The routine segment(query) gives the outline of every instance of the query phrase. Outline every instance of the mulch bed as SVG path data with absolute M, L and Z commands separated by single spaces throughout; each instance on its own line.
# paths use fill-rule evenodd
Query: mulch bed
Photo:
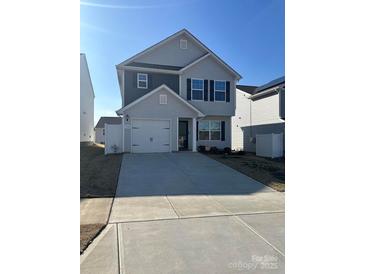
M 281 192 L 285 192 L 285 158 L 275 159 L 271 159 L 267 158 L 259 157 L 252 153 L 238 154 L 219 154 L 203 153 L 206 155 L 236 170 L 266 185 L 276 190 Z

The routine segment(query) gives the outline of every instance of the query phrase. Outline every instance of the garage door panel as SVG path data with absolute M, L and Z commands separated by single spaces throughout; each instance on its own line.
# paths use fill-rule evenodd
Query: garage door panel
M 136 119 L 132 121 L 132 152 L 136 153 L 163 152 L 170 152 L 170 120 L 156 120 L 140 119 Z

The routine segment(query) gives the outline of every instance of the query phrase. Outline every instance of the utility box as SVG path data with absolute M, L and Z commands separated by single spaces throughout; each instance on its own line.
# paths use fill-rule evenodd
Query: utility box
M 284 146 L 284 142 L 283 133 L 279 133 L 281 134 L 257 134 L 256 137 L 256 155 L 258 156 L 274 158 L 283 157 Z

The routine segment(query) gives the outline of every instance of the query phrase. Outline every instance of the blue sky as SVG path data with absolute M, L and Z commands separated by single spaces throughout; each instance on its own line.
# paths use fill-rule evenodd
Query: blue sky
M 239 84 L 254 85 L 261 85 L 285 74 L 284 0 L 152 0 L 122 0 L 116 1 L 86 0 L 80 2 L 80 51 L 86 54 L 95 94 L 95 124 L 101 116 L 115 116 L 115 111 L 121 107 L 121 99 L 116 72 L 115 65 L 183 28 L 187 29 L 195 36 L 243 76 Z

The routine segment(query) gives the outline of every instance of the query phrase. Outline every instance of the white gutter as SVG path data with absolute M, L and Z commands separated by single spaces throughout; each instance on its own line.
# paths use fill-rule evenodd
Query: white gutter
M 247 98 L 251 99 L 255 99 L 255 98 L 263 96 L 268 94 L 274 92 L 278 93 L 279 91 L 285 84 L 282 84 L 282 85 L 271 88 L 263 92 L 258 93 L 250 96 L 250 97 Z

